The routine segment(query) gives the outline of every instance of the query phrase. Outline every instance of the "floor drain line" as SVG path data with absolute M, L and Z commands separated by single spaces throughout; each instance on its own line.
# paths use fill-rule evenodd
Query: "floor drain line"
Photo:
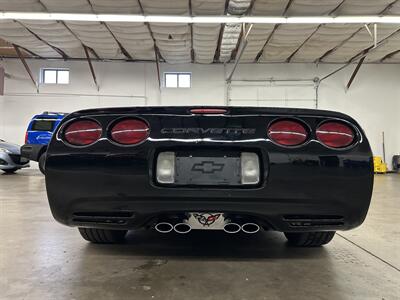
M 400 269 L 393 265 L 387 261 L 383 259 L 366 249 L 359 245 L 347 238 L 338 233 L 335 233 L 339 236 L 350 243 L 362 250 L 379 260 L 387 265 L 391 267 L 397 271 L 400 272 Z

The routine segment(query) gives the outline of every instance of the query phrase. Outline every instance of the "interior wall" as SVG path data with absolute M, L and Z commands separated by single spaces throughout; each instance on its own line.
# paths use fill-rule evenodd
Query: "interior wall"
M 22 145 L 27 124 L 33 115 L 45 111 L 57 111 L 70 112 L 81 109 L 93 107 L 145 105 L 225 105 L 227 100 L 227 86 L 225 80 L 233 65 L 213 65 L 185 64 L 175 65 L 161 64 L 161 81 L 163 81 L 163 73 L 167 71 L 183 71 L 192 73 L 192 87 L 188 89 L 177 89 L 159 88 L 155 63 L 94 62 L 94 67 L 100 88 L 98 91 L 92 79 L 87 62 L 83 61 L 72 62 L 27 60 L 37 81 L 41 67 L 62 67 L 70 69 L 70 85 L 40 85 L 38 94 L 19 60 L 14 59 L 0 61 L 6 72 L 5 95 L 0 97 L 0 138 Z M 353 65 L 322 82 L 319 88 L 318 107 L 322 109 L 335 110 L 351 115 L 362 125 L 369 139 L 375 155 L 382 155 L 382 132 L 385 133 L 387 163 L 391 161 L 392 155 L 400 153 L 400 137 L 398 133 L 400 126 L 400 86 L 398 82 L 400 69 L 398 65 L 363 65 L 350 89 L 346 91 L 345 87 L 354 67 Z M 240 64 L 233 79 L 311 79 L 315 77 L 322 77 L 341 65 L 289 64 Z
M 371 145 L 374 155 L 383 156 L 383 144 L 382 135 L 384 131 L 386 160 L 390 168 L 393 155 L 400 153 L 400 135 L 398 134 L 400 127 L 399 113 L 400 109 L 400 87 L 398 83 L 400 76 L 400 66 L 395 64 L 389 65 L 366 64 L 362 66 L 349 90 L 345 89 L 355 66 L 351 66 L 321 82 L 318 93 L 318 108 L 321 109 L 338 111 L 349 115 L 358 121 L 366 133 Z M 239 66 L 236 72 L 235 79 L 264 79 L 272 77 L 279 79 L 311 79 L 315 77 L 321 78 L 342 65 L 334 65 L 284 64 L 254 65 L 248 64 Z

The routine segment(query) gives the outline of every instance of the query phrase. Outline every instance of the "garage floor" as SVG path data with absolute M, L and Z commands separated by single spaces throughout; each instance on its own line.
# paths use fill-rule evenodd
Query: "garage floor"
M 55 222 L 50 213 L 45 194 L 44 177 L 36 170 L 25 170 L 13 175 L 0 175 L 0 299 L 195 299 L 400 299 L 400 175 L 384 175 L 376 176 L 373 202 L 366 222 L 359 229 L 339 234 L 327 247 L 311 249 L 297 249 L 287 247 L 283 235 L 276 233 L 262 233 L 251 236 L 241 235 L 228 235 L 221 233 L 192 233 L 188 235 L 162 235 L 152 232 L 143 232 L 130 234 L 126 245 L 92 245 L 84 241 L 75 229 L 63 226 Z

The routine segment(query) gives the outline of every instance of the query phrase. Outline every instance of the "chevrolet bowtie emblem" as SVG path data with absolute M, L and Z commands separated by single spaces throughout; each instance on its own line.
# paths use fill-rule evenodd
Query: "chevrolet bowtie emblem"
M 224 164 L 220 163 L 215 163 L 212 161 L 202 161 L 204 162 L 194 164 L 191 170 L 193 171 L 197 171 L 201 172 L 205 174 L 211 174 L 218 171 L 222 171 L 224 167 Z

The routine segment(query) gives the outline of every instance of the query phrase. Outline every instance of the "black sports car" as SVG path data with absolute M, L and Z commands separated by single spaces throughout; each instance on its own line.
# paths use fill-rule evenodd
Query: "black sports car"
M 64 224 L 78 227 L 84 239 L 97 243 L 122 242 L 127 231 L 142 228 L 153 228 L 161 233 L 187 233 L 193 230 L 221 230 L 233 234 L 238 232 L 255 233 L 262 229 L 284 232 L 290 244 L 301 246 L 319 246 L 329 242 L 337 230 L 348 230 L 361 224 L 365 219 L 370 202 L 373 184 L 373 163 L 370 145 L 360 126 L 349 116 L 331 111 L 279 108 L 206 107 L 132 107 L 86 110 L 72 113 L 63 120 L 54 135 L 47 151 L 46 172 L 46 186 L 51 209 L 55 219 Z

